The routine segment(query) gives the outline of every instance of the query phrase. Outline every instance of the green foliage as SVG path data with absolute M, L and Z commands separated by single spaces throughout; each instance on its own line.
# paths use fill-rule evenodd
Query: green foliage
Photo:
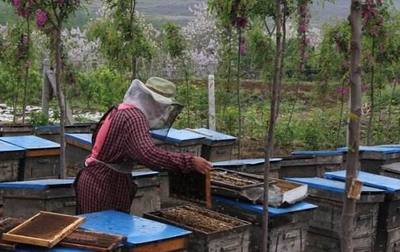
M 135 71 L 136 63 L 135 59 L 140 58 L 144 58 L 150 60 L 153 56 L 155 49 L 154 44 L 148 34 L 145 34 L 145 24 L 139 20 L 135 8 L 136 0 L 123 1 L 109 0 L 106 1 L 111 12 L 109 16 L 102 17 L 94 21 L 89 27 L 89 36 L 93 38 L 97 38 L 101 41 L 100 50 L 108 61 L 111 66 L 123 73 L 129 71 Z
M 185 39 L 182 34 L 181 29 L 180 27 L 173 23 L 166 23 L 163 27 L 163 33 L 164 37 L 163 42 L 165 51 L 173 58 L 180 58 L 184 56 L 185 51 L 187 48 L 187 43 Z
M 75 102 L 84 102 L 85 106 L 89 109 L 95 108 L 96 109 L 103 110 L 113 105 L 117 104 L 121 102 L 124 94 L 128 87 L 129 82 L 125 80 L 122 75 L 114 70 L 105 67 L 101 67 L 89 72 L 79 73 L 77 77 L 77 87 L 72 91 L 73 93 L 72 97 L 76 97 Z
M 264 25 L 261 21 L 257 21 L 259 22 L 254 23 L 250 30 L 247 33 L 247 39 L 249 46 L 249 54 L 251 58 L 251 61 L 254 65 L 256 70 L 262 71 L 264 79 L 270 79 L 273 65 L 269 63 L 273 61 L 274 49 L 274 44 L 271 37 L 266 34 L 264 30 Z
M 30 118 L 29 122 L 32 126 L 36 126 L 47 125 L 49 124 L 49 118 L 41 112 L 33 112 L 30 114 Z

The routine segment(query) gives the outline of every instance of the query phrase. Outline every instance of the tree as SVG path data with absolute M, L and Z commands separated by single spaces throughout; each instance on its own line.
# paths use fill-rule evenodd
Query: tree
M 238 153 L 239 159 L 241 156 L 241 149 L 242 127 L 241 99 L 240 90 L 241 84 L 240 86 L 241 71 L 240 67 L 241 63 L 241 55 L 245 54 L 246 49 L 245 38 L 242 33 L 246 27 L 248 23 L 250 12 L 257 1 L 255 0 L 209 0 L 208 2 L 211 10 L 215 12 L 220 23 L 222 27 L 224 27 L 228 33 L 229 42 L 228 63 L 229 64 L 228 71 L 228 77 L 230 80 L 231 70 L 230 65 L 231 58 L 230 56 L 231 48 L 232 28 L 235 27 L 237 36 L 237 61 L 236 84 L 236 91 L 238 114 Z
M 18 82 L 23 82 L 23 94 L 22 117 L 22 124 L 25 120 L 27 97 L 27 90 L 29 78 L 29 73 L 30 67 L 32 63 L 31 40 L 31 27 L 32 9 L 29 2 L 25 3 L 19 0 L 14 0 L 10 2 L 14 8 L 16 13 L 19 17 L 21 18 L 17 19 L 17 24 L 14 28 L 10 30 L 13 35 L 18 37 L 18 41 L 14 41 L 12 47 L 16 46 L 15 50 L 16 49 L 14 57 L 9 57 L 9 64 L 14 71 L 15 80 L 14 97 L 13 108 L 14 106 L 14 122 L 16 122 L 16 116 L 18 96 L 18 91 L 19 87 Z
M 60 110 L 60 145 L 61 149 L 60 158 L 60 177 L 65 177 L 66 172 L 65 167 L 65 138 L 64 134 L 65 120 L 65 100 L 62 79 L 62 60 L 61 56 L 62 52 L 62 47 L 61 34 L 64 22 L 80 7 L 80 0 L 74 0 L 67 1 L 63 0 L 13 0 L 12 2 L 17 11 L 21 13 L 27 12 L 34 13 L 37 27 L 47 35 L 50 41 L 50 45 L 53 61 L 56 65 L 55 74 L 56 87 L 57 87 L 58 102 Z
M 177 60 L 180 64 L 183 71 L 186 85 L 186 103 L 187 117 L 186 126 L 190 128 L 190 111 L 189 107 L 190 103 L 189 90 L 189 80 L 188 61 L 186 60 L 187 56 L 187 43 L 182 33 L 181 28 L 173 23 L 166 23 L 163 27 L 163 33 L 164 37 L 163 41 L 165 50 L 173 60 Z
M 89 29 L 89 36 L 100 39 L 100 50 L 113 68 L 117 68 L 122 74 L 130 70 L 132 80 L 138 77 L 137 62 L 139 58 L 150 60 L 153 56 L 155 46 L 150 34 L 146 32 L 147 25 L 145 24 L 144 19 L 140 17 L 136 10 L 136 0 L 123 1 L 117 0 L 106 0 L 105 11 L 102 16 L 92 23 Z
M 265 139 L 265 156 L 266 168 L 264 171 L 264 190 L 263 213 L 263 235 L 262 252 L 268 252 L 268 225 L 269 221 L 268 208 L 268 198 L 270 170 L 270 158 L 273 153 L 274 135 L 274 130 L 277 118 L 278 118 L 279 105 L 279 101 L 281 85 L 282 73 L 283 47 L 282 32 L 283 28 L 282 1 L 280 0 L 275 0 L 275 14 L 276 36 L 276 47 L 274 65 L 272 92 L 270 116 Z
M 349 132 L 348 143 L 348 152 L 346 162 L 346 191 L 342 213 L 341 224 L 342 229 L 341 244 L 341 248 L 342 252 L 353 252 L 353 226 L 356 207 L 356 200 L 359 196 L 360 191 L 354 193 L 357 183 L 357 173 L 360 167 L 359 160 L 360 129 L 361 107 L 361 49 L 362 27 L 362 20 L 361 16 L 362 12 L 362 4 L 360 0 L 352 0 L 351 5 L 350 23 L 351 25 L 351 49 L 350 80 L 351 88 L 349 124 L 348 128 Z

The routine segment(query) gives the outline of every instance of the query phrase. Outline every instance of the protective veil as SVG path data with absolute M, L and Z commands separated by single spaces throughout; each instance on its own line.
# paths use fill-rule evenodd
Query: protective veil
M 152 130 L 159 129 L 165 130 L 165 136 L 167 135 L 170 128 L 178 115 L 184 107 L 175 100 L 176 89 L 174 84 L 161 78 L 153 77 L 148 80 L 145 84 L 136 79 L 132 82 L 124 97 L 123 103 L 132 104 L 142 111 L 146 117 Z

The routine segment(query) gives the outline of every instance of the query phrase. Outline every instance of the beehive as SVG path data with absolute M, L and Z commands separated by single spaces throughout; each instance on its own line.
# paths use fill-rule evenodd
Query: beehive
M 60 174 L 59 158 L 60 152 L 60 144 L 44 139 L 34 136 L 13 136 L 11 137 L 1 137 L 0 141 L 4 142 L 23 148 L 25 157 L 23 164 L 21 167 L 22 169 L 20 179 L 23 180 L 58 178 Z
M 195 252 L 229 251 L 236 252 L 245 252 L 249 251 L 249 223 L 244 221 L 193 205 L 185 205 L 176 207 L 164 209 L 156 212 L 149 213 L 145 215 L 148 218 L 170 224 L 190 230 L 193 232 L 188 242 L 188 251 Z

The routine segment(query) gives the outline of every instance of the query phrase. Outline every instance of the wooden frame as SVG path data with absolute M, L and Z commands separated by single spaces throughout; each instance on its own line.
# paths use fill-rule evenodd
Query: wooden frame
M 14 228 L 8 232 L 3 234 L 3 239 L 6 241 L 33 245 L 51 248 L 63 239 L 70 234 L 84 221 L 84 217 L 73 216 L 41 211 L 26 221 Z M 61 230 L 57 232 L 52 239 L 46 239 L 34 237 L 27 236 L 19 234 L 18 235 L 18 231 L 27 226 L 33 221 L 41 215 L 45 215 L 62 216 L 76 219 L 67 226 Z
M 154 243 L 146 244 L 135 247 L 129 249 L 130 252 L 155 252 L 153 251 L 162 252 L 169 252 L 182 251 L 186 249 L 187 245 L 187 237 L 178 237 L 180 238 L 176 238 L 158 242 Z
M 107 234 L 105 233 L 100 233 L 91 231 L 87 231 L 78 229 L 63 239 L 59 244 L 61 246 L 73 248 L 83 249 L 93 251 L 103 252 L 112 251 L 120 246 L 125 242 L 127 238 L 123 236 Z M 101 236 L 106 236 L 113 240 L 109 242 L 109 246 L 107 247 L 96 244 L 96 235 Z
M 52 156 L 56 156 L 60 155 L 60 148 L 52 148 L 54 149 L 50 149 L 34 150 L 30 150 L 26 151 L 26 157 L 35 157 Z

